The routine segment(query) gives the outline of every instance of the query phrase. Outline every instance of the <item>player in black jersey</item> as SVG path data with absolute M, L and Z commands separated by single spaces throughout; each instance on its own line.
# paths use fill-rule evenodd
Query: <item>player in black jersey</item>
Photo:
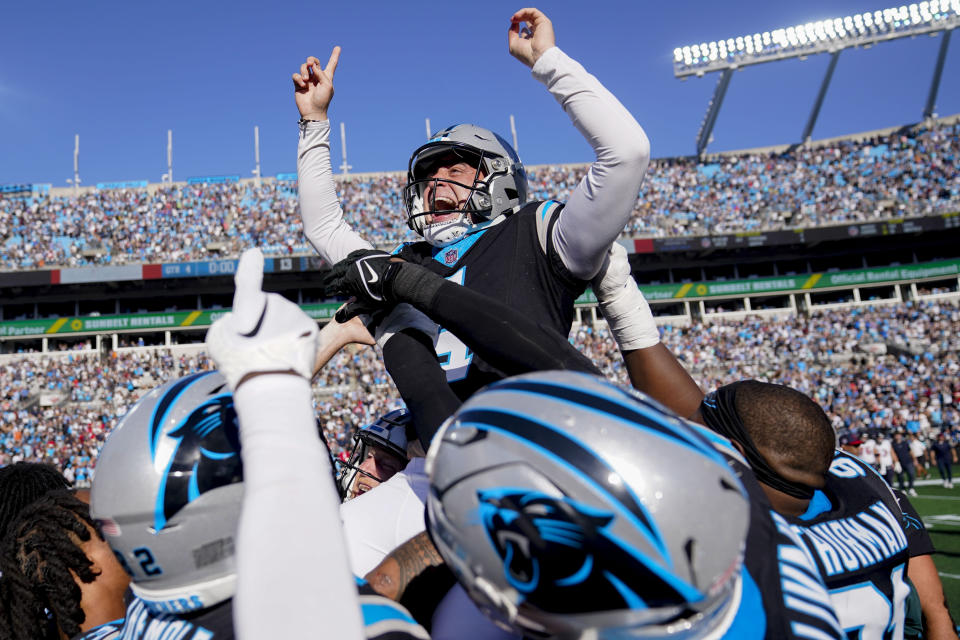
M 851 638 L 903 638 L 909 557 L 930 554 L 932 547 L 922 528 L 904 514 L 905 497 L 900 499 L 872 467 L 851 454 L 833 449 L 835 435 L 823 410 L 809 397 L 787 387 L 754 381 L 742 381 L 720 388 L 706 397 L 700 411 L 707 425 L 737 442 L 755 469 L 777 511 L 784 515 L 814 557 L 826 583 L 841 624 Z M 929 562 L 920 561 L 908 571 L 917 584 L 922 606 L 927 613 L 925 631 L 930 637 L 956 638 L 937 580 L 931 580 Z
M 820 406 L 800 393 L 782 386 L 750 381 L 725 386 L 707 397 L 693 417 L 735 442 L 746 457 L 776 512 L 798 527 L 818 516 L 824 521 L 841 520 L 826 526 L 855 526 L 865 505 L 891 518 L 900 531 L 898 535 L 875 518 L 865 535 L 893 536 L 910 542 L 910 555 L 924 556 L 927 552 L 915 528 L 902 518 L 901 508 L 884 482 L 873 473 L 840 480 L 832 464 L 844 465 L 834 461 L 835 434 Z M 895 541 L 863 562 L 856 573 L 823 573 L 828 586 L 835 591 L 837 613 L 843 626 L 864 637 L 897 637 L 902 634 L 904 587 L 903 578 L 907 549 Z M 682 407 L 703 394 L 689 375 L 681 374 L 679 365 L 669 352 L 660 351 L 660 357 L 674 360 L 672 366 L 665 366 L 661 358 L 655 366 L 642 356 L 638 358 L 624 357 L 632 381 L 646 383 L 660 377 L 656 397 L 679 395 Z M 956 638 L 936 572 L 927 556 L 910 569 L 926 615 L 927 633 L 935 637 Z M 616 339 L 625 326 L 653 322 L 643 311 L 642 298 L 628 270 L 608 269 L 612 282 L 604 282 L 607 288 L 616 289 L 618 273 L 630 303 L 622 309 L 622 323 L 610 325 Z M 846 599 L 861 597 L 873 588 L 875 596 L 866 597 L 851 609 Z M 861 628 L 864 618 L 871 619 L 866 629 Z M 871 607 L 866 615 L 862 607 Z M 848 493 L 859 497 L 848 499 Z
M 493 132 L 468 124 L 444 129 L 411 155 L 404 197 L 409 224 L 424 240 L 399 247 L 398 254 L 464 286 L 478 290 L 516 309 L 540 324 L 566 336 L 572 321 L 574 300 L 600 269 L 608 247 L 621 232 L 632 211 L 649 159 L 649 141 L 632 116 L 596 79 L 556 47 L 551 21 L 537 9 L 524 9 L 511 16 L 510 53 L 532 69 L 534 76 L 546 85 L 596 151 L 597 161 L 564 204 L 555 201 L 527 202 L 526 172 L 512 147 Z M 460 400 L 504 373 L 466 348 L 454 333 L 441 329 L 401 306 L 377 328 L 385 363 L 415 419 L 424 445 L 445 416 L 434 409 L 431 395 L 448 392 Z M 327 110 L 333 93 L 332 78 L 340 54 L 336 48 L 325 70 L 311 57 L 293 77 L 297 104 L 302 117 L 298 169 L 301 207 L 306 236 L 326 261 L 336 263 L 357 249 L 371 249 L 371 245 L 344 224 L 329 165 Z
M 469 347 L 509 375 L 544 369 L 566 369 L 595 373 L 595 367 L 560 334 L 538 325 L 522 314 L 479 293 L 453 284 L 421 266 L 403 262 L 383 253 L 363 252 L 339 265 L 330 281 L 347 294 L 356 295 L 361 303 L 390 305 L 405 302 L 458 333 Z M 750 525 L 747 542 L 740 615 L 736 637 L 839 637 L 839 629 L 822 586 L 820 600 L 797 608 L 798 592 L 803 591 L 802 601 L 806 602 L 820 580 L 814 564 L 782 517 L 776 514 L 752 472 L 728 442 L 702 429 L 699 437 L 706 437 L 728 457 L 728 463 L 736 469 L 750 497 Z M 524 409 L 537 414 L 539 400 L 528 392 L 530 405 Z M 753 617 L 753 624 L 744 622 Z

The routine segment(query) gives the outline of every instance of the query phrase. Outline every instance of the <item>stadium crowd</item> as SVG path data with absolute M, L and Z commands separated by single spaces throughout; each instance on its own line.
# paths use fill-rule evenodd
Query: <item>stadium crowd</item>
M 691 158 L 652 160 L 624 236 L 704 235 L 749 230 L 810 227 L 897 217 L 927 215 L 955 210 L 960 202 L 960 123 L 915 129 L 865 141 L 842 140 L 821 146 L 770 153 L 727 155 L 701 162 Z M 155 186 L 145 189 L 105 189 L 71 197 L 0 198 L 0 268 L 17 269 L 194 260 L 236 256 L 247 246 L 260 246 L 267 255 L 310 254 L 299 220 L 296 184 L 264 180 L 259 187 L 248 181 L 241 183 Z M 340 179 L 339 188 L 345 214 L 352 227 L 377 246 L 390 246 L 412 238 L 402 218 L 401 192 L 406 178 L 398 173 Z M 587 165 L 536 167 L 527 173 L 532 198 L 566 197 L 584 174 Z M 133 216 L 139 224 L 126 224 Z
M 220 638 L 310 637 L 320 632 L 357 640 L 661 637 L 866 638 L 958 638 L 921 518 L 869 467 L 898 459 L 901 489 L 915 496 L 913 455 L 900 427 L 928 438 L 949 489 L 957 456 L 960 311 L 955 300 L 848 309 L 786 318 L 767 315 L 660 328 L 636 283 L 618 233 L 679 234 L 815 224 L 938 211 L 958 201 L 955 126 L 766 156 L 740 155 L 703 164 L 676 159 L 659 163 L 643 188 L 651 147 L 642 126 L 584 67 L 557 47 L 551 19 L 529 7 L 510 18 L 507 49 L 551 93 L 596 153 L 589 181 L 578 182 L 578 169 L 552 168 L 531 175 L 533 199 L 568 201 L 566 206 L 528 200 L 517 153 L 490 131 L 468 124 L 449 127 L 412 153 L 404 207 L 420 239 L 391 254 L 372 247 L 398 240 L 399 179 L 384 176 L 335 189 L 329 167 L 329 113 L 340 49 L 334 46 L 326 67 L 309 55 L 292 78 L 299 122 L 299 211 L 310 246 L 331 265 L 321 283 L 324 295 L 352 298 L 323 329 L 293 301 L 263 289 L 264 255 L 305 251 L 291 185 L 230 184 L 88 194 L 77 200 L 0 202 L 0 256 L 9 268 L 190 259 L 206 251 L 239 256 L 231 309 L 213 322 L 200 346 L 143 346 L 5 355 L 0 369 L 0 638 Z M 606 322 L 571 327 L 577 297 L 589 281 Z M 375 341 L 358 315 L 383 313 Z
M 960 308 L 952 303 L 924 302 L 895 306 L 864 307 L 777 318 L 754 316 L 738 321 L 719 320 L 686 326 L 661 326 L 663 340 L 706 391 L 745 377 L 786 384 L 815 398 L 824 408 L 841 436 L 906 429 L 928 440 L 941 430 L 949 432 L 951 443 L 960 443 Z M 106 363 L 95 355 L 25 355 L 0 365 L 0 465 L 20 460 L 53 462 L 82 484 L 90 480 L 98 448 L 107 434 L 133 403 L 158 383 L 213 367 L 204 353 L 175 356 L 163 348 L 113 352 Z M 354 348 L 339 352 L 321 373 L 314 387 L 316 412 L 332 452 L 342 458 L 349 449 L 354 431 L 402 404 L 375 348 Z M 622 358 L 604 322 L 577 326 L 569 337 L 573 344 L 599 366 L 606 376 L 628 386 Z M 910 343 L 915 353 L 876 353 L 870 346 Z M 47 407 L 39 404 L 43 394 L 51 398 Z

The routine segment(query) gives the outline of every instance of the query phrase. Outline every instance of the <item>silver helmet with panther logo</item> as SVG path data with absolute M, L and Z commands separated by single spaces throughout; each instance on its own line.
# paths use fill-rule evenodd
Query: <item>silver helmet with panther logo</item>
M 427 502 L 428 528 L 443 557 L 479 607 L 500 624 L 529 636 L 600 637 L 666 635 L 710 630 L 734 611 L 749 515 L 749 502 L 741 483 L 721 455 L 700 432 L 662 406 L 639 393 L 625 391 L 597 376 L 556 371 L 530 374 L 500 381 L 475 394 L 447 421 L 434 440 L 426 462 L 432 485 Z
M 107 440 L 99 456 L 91 497 L 91 513 L 101 526 L 106 539 L 132 578 L 131 588 L 153 611 L 179 613 L 210 607 L 233 596 L 235 588 L 235 542 L 243 490 L 243 477 L 236 417 L 232 396 L 223 377 L 217 372 L 203 372 L 172 381 L 149 392 L 127 413 Z

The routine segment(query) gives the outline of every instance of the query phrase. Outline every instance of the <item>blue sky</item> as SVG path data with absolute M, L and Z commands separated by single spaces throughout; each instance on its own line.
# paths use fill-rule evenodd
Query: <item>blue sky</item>
M 506 50 L 508 18 L 521 5 L 497 0 L 482 2 L 293 2 L 124 2 L 68 3 L 56 0 L 46 3 L 16 2 L 4 6 L 0 58 L 0 183 L 37 182 L 63 186 L 72 173 L 74 134 L 80 134 L 82 183 L 146 179 L 155 183 L 166 170 L 166 130 L 174 130 L 174 178 L 230 173 L 248 177 L 253 166 L 253 126 L 260 126 L 263 175 L 295 171 L 296 119 L 290 76 L 308 54 L 326 59 L 334 43 L 344 47 L 330 116 L 335 128 L 333 154 L 339 163 L 339 122 L 346 122 L 349 159 L 355 171 L 404 170 L 409 152 L 424 140 L 424 117 L 436 128 L 470 120 L 509 136 L 509 114 L 517 118 L 520 154 L 526 164 L 591 161 L 591 151 L 543 87 Z M 691 154 L 717 75 L 679 82 L 672 74 L 673 47 L 895 6 L 891 3 L 848 0 L 792 2 L 620 1 L 594 0 L 540 4 L 554 22 L 559 46 L 593 72 L 631 110 L 649 133 L 654 157 Z M 921 118 L 940 38 L 920 37 L 842 53 L 813 137 L 820 138 L 917 121 Z M 714 132 L 713 151 L 798 141 L 829 58 L 822 56 L 752 67 L 735 74 Z M 960 37 L 952 40 L 937 104 L 940 116 L 960 112 Z

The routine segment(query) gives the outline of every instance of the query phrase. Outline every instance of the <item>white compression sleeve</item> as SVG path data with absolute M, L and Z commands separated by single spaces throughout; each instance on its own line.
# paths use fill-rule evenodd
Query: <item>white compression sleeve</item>
M 586 175 L 568 199 L 553 230 L 554 245 L 565 265 L 578 278 L 590 280 L 600 269 L 607 249 L 620 233 L 631 216 L 650 157 L 650 146 L 645 132 L 625 107 L 592 75 L 555 46 L 543 54 L 533 67 L 532 75 L 546 86 L 596 153 L 596 159 Z
M 372 248 L 371 244 L 351 228 L 344 219 L 333 176 L 330 159 L 329 135 L 330 131 L 329 121 L 317 121 L 300 124 L 297 167 L 300 210 L 305 236 L 322 258 L 332 265 L 341 260 L 354 250 Z
M 329 137 L 330 129 L 328 120 L 300 124 L 300 138 L 298 148 L 298 177 L 300 209 L 305 235 L 320 256 L 331 265 L 341 260 L 354 250 L 373 248 L 371 244 L 352 229 L 343 218 L 343 212 L 337 194 L 330 161 Z M 390 322 L 377 329 L 378 344 L 382 347 L 393 334 L 406 327 L 414 327 L 432 336 L 436 334 L 438 328 L 427 316 L 407 305 L 397 305 L 398 311 L 390 314 Z
M 271 374 L 254 377 L 241 385 L 233 396 L 239 420 L 244 472 L 244 500 L 237 542 L 238 581 L 234 610 L 235 631 L 239 639 L 314 638 L 323 628 L 332 637 L 359 640 L 364 637 L 361 613 L 338 514 L 339 500 L 331 479 L 330 461 L 318 437 L 316 421 L 312 409 L 309 382 L 297 375 Z

